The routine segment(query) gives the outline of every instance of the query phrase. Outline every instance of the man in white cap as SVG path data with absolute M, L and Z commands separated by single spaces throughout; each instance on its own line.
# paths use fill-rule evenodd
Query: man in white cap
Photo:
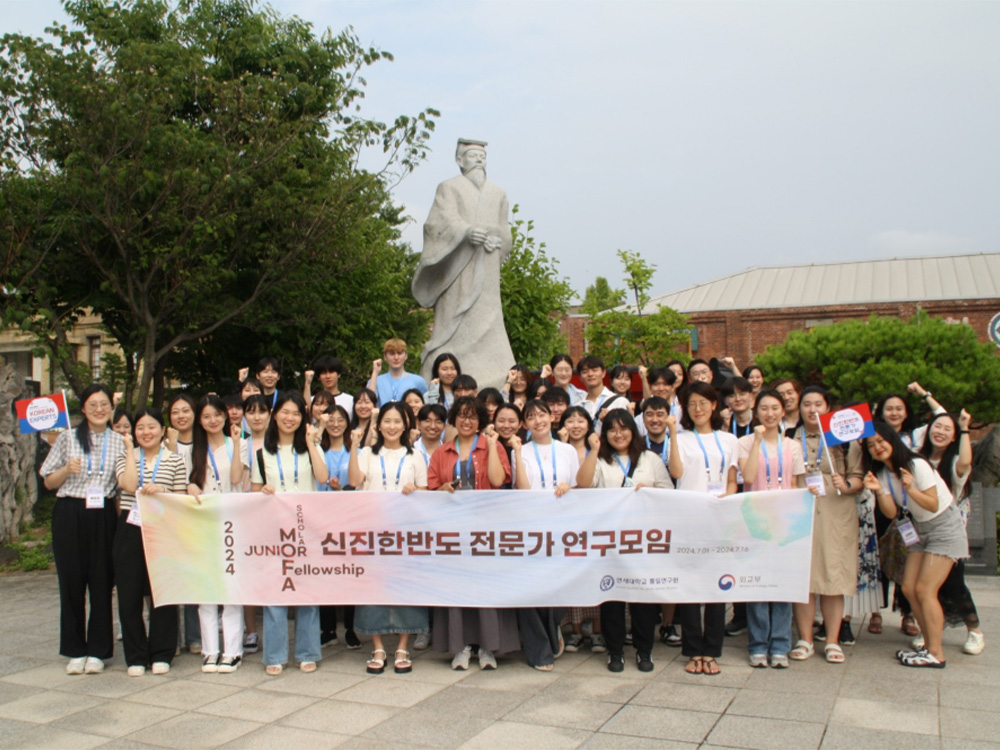
M 441 353 L 451 353 L 459 360 L 463 374 L 472 375 L 481 387 L 501 387 L 514 360 L 505 327 L 500 296 L 500 268 L 510 253 L 512 244 L 508 201 L 504 191 L 486 178 L 486 142 L 459 138 L 455 159 L 463 173 L 438 185 L 433 206 L 424 227 L 424 243 L 421 258 L 412 283 L 413 295 L 422 306 L 435 308 L 433 335 L 424 350 L 422 373 L 428 381 L 433 360 Z

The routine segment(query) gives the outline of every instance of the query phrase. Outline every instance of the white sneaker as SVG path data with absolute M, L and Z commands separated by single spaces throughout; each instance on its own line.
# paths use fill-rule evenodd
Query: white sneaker
M 480 648 L 479 655 L 479 663 L 482 670 L 490 669 L 493 670 L 497 669 L 497 662 L 495 657 L 490 651 Z
M 152 665 L 152 673 L 155 675 L 164 675 L 170 671 L 170 664 L 167 662 L 154 662 Z
M 985 642 L 984 633 L 978 632 L 970 631 L 967 639 L 962 649 L 964 653 L 972 655 L 977 655 L 982 653 L 985 647 Z
M 219 654 L 206 654 L 203 658 L 203 663 L 201 669 L 202 673 L 214 673 L 218 672 L 218 669 L 220 658 Z
M 453 659 L 451 666 L 454 670 L 468 670 L 472 652 L 471 646 L 465 646 L 462 651 L 458 652 Z
M 127 672 L 128 676 L 133 677 L 140 677 L 144 675 L 147 667 L 140 665 L 134 665 L 127 668 Z
M 911 641 L 911 645 L 913 649 L 920 650 L 924 648 L 925 644 L 925 639 L 923 633 L 919 633 L 919 634 L 913 637 Z
M 100 659 L 93 657 L 87 657 L 85 662 L 84 671 L 87 674 L 98 674 L 103 672 L 105 668 L 104 662 Z
M 414 640 L 413 645 L 414 650 L 421 651 L 428 649 L 430 645 L 430 633 L 419 633 Z
M 87 657 L 77 657 L 69 660 L 66 667 L 66 673 L 69 675 L 80 675 L 84 673 Z

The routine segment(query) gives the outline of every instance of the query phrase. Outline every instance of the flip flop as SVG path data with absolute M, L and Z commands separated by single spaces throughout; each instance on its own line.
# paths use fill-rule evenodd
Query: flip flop
M 685 672 L 689 674 L 703 674 L 703 659 L 700 657 L 691 657 L 685 668 Z
M 868 627 L 868 632 L 875 634 L 882 634 L 882 619 L 881 615 L 877 613 L 873 613 L 870 617 Z
M 703 674 L 711 676 L 716 676 L 721 673 L 721 669 L 716 659 L 712 657 L 703 657 Z

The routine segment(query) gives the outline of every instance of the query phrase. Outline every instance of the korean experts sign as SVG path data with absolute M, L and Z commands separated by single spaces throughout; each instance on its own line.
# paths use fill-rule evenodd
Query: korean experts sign
M 550 491 L 415 492 L 411 493 L 338 492 L 267 495 L 261 493 L 202 496 L 202 504 L 184 495 L 140 496 L 143 537 L 154 598 L 158 603 L 224 603 L 270 605 L 331 604 L 493 607 L 588 606 L 609 600 L 653 602 L 804 601 L 808 598 L 814 497 L 806 490 L 756 492 L 718 498 L 706 494 L 671 490 L 621 488 L 572 490 L 559 499 Z

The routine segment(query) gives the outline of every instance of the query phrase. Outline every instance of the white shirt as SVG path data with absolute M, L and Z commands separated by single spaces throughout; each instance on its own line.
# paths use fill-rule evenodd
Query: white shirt
M 938 502 L 937 510 L 928 510 L 922 507 L 911 498 L 907 497 L 906 508 L 918 522 L 926 522 L 944 513 L 953 501 L 953 495 L 945 482 L 924 458 L 913 458 L 913 471 L 914 485 L 920 490 L 926 490 L 931 487 L 936 487 Z M 890 493 L 898 507 L 902 508 L 904 496 L 902 486 L 898 478 L 884 468 L 879 473 L 878 479 L 886 491 Z
M 631 478 L 631 485 L 637 485 L 641 484 L 650 487 L 670 489 L 672 484 L 669 474 L 660 457 L 651 451 L 643 451 L 640 456 Z M 615 460 L 609 463 L 598 459 L 593 482 L 593 487 L 604 488 L 624 487 L 626 474 Z
M 375 491 L 390 491 L 399 490 L 411 482 L 415 487 L 427 488 L 427 466 L 418 449 L 408 453 L 404 447 L 389 449 L 383 446 L 376 456 L 369 445 L 358 451 L 358 464 L 365 477 L 360 489 Z M 383 462 L 385 467 L 383 480 Z
M 309 453 L 296 454 L 292 444 L 279 445 L 277 454 L 271 453 L 262 447 L 261 453 L 266 477 L 261 474 L 259 461 L 254 461 L 252 468 L 252 483 L 269 485 L 279 492 L 315 492 L 315 482 Z
M 677 481 L 677 489 L 703 492 L 707 492 L 709 483 L 722 482 L 724 492 L 728 482 L 729 468 L 738 467 L 739 449 L 737 438 L 728 432 L 718 431 L 702 434 L 691 430 L 678 434 L 678 448 L 683 465 L 683 473 Z M 708 471 L 706 472 L 706 453 L 708 457 Z M 722 455 L 719 451 L 719 444 L 722 448 Z M 698 441 L 699 435 L 701 439 L 700 445 Z
M 537 444 L 531 441 L 523 445 L 521 455 L 525 470 L 530 483 L 530 489 L 553 489 L 560 483 L 565 482 L 571 487 L 577 486 L 577 475 L 579 468 L 579 456 L 574 446 L 558 441 L 552 441 L 547 445 Z M 516 462 L 512 462 L 512 481 L 516 483 Z M 555 477 L 553 477 L 553 456 L 555 460 Z M 539 453 L 536 458 L 536 448 Z

